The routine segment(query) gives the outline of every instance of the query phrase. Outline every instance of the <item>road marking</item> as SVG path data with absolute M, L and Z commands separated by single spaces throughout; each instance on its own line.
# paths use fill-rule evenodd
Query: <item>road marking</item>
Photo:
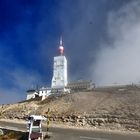
M 80 139 L 86 139 L 99 140 L 107 140 L 109 139 L 98 138 L 90 137 L 80 136 Z

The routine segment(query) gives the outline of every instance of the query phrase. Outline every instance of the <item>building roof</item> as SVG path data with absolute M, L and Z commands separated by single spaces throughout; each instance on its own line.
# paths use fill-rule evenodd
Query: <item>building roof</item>
M 28 118 L 34 120 L 45 120 L 48 119 L 43 116 L 37 115 L 36 115 L 32 115 Z
M 37 90 L 32 89 L 28 89 L 27 92 L 35 92 Z

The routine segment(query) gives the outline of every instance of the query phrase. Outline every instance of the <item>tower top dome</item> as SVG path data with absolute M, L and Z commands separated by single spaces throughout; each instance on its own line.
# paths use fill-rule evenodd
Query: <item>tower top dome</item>
M 64 53 L 64 49 L 63 44 L 62 37 L 60 37 L 60 41 L 59 50 L 60 55 L 63 55 Z

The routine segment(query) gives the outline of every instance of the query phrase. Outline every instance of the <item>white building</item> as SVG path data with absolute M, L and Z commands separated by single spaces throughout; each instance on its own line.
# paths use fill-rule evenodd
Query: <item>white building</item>
M 51 96 L 51 88 L 49 88 L 41 87 L 39 90 L 39 97 L 42 97 L 42 101 L 43 100 L 49 96 L 50 94 Z
M 34 89 L 27 90 L 27 95 L 26 100 L 27 100 L 37 97 L 42 97 L 42 101 L 43 100 L 51 94 L 54 93 L 64 92 L 68 92 L 68 89 L 64 88 L 66 87 L 68 82 L 67 79 L 67 61 L 65 56 L 64 55 L 64 49 L 62 41 L 62 37 L 60 40 L 59 51 L 59 56 L 54 57 L 53 71 L 53 75 L 51 84 L 51 88 L 46 87 L 42 87 L 38 89 L 34 90 Z
M 51 94 L 51 88 L 42 87 L 36 90 L 33 89 L 27 90 L 27 96 L 26 100 L 32 99 L 37 97 L 41 97 L 42 101 L 43 100 Z
M 61 55 L 54 57 L 53 73 L 53 75 L 51 87 L 53 89 L 59 89 L 63 88 L 64 89 L 67 85 L 68 81 L 67 80 L 67 60 L 65 56 L 64 55 L 64 48 L 62 42 L 62 38 L 60 39 L 59 54 Z
M 27 100 L 32 99 L 38 96 L 38 95 L 37 91 L 33 89 L 30 89 L 26 91 L 27 93 L 26 101 Z

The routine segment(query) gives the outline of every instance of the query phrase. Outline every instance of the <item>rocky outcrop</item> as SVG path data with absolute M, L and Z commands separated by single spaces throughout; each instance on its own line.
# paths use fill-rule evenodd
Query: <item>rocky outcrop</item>
M 138 119 L 130 118 L 126 118 L 117 116 L 105 115 L 101 116 L 85 115 L 76 115 L 62 116 L 58 116 L 52 115 L 54 116 L 51 116 L 49 120 L 50 120 L 51 123 L 57 123 L 64 124 L 72 126 L 78 126 L 94 128 L 109 129 L 125 130 L 136 131 L 140 131 L 140 118 Z

